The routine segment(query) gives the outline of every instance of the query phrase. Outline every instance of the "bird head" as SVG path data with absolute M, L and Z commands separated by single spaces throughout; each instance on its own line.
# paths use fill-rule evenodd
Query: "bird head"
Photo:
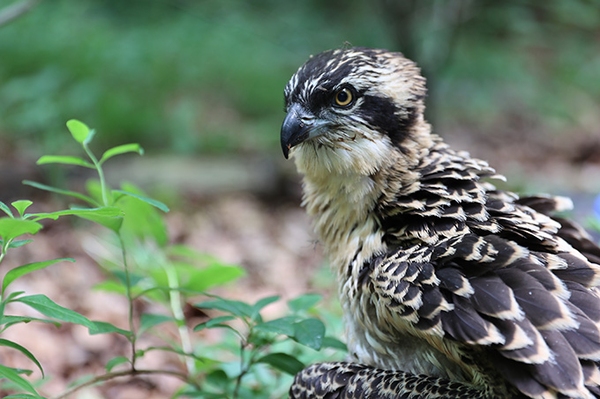
M 327 51 L 311 57 L 291 78 L 284 91 L 286 116 L 281 129 L 281 146 L 286 159 L 292 152 L 298 165 L 303 164 L 303 170 L 323 167 L 330 172 L 342 172 L 354 169 L 362 173 L 372 173 L 378 164 L 377 160 L 385 159 L 394 148 L 401 150 L 406 141 L 419 127 L 428 126 L 423 118 L 424 100 L 426 94 L 425 81 L 416 65 L 399 53 L 363 48 L 351 48 Z

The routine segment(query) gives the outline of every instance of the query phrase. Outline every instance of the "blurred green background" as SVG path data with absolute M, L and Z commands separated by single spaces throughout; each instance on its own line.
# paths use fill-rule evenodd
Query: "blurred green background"
M 511 169 L 510 157 L 539 168 L 540 162 L 554 161 L 577 165 L 600 164 L 600 0 L 565 0 L 531 1 L 456 0 L 300 1 L 264 0 L 42 0 L 21 17 L 0 27 L 0 176 L 12 175 L 11 168 L 24 159 L 34 160 L 43 153 L 68 154 L 73 148 L 64 126 L 66 119 L 78 118 L 101 132 L 95 144 L 100 147 L 138 141 L 149 153 L 196 157 L 225 155 L 234 157 L 261 156 L 280 158 L 278 130 L 283 116 L 282 90 L 289 76 L 312 54 L 349 43 L 358 46 L 382 47 L 401 52 L 418 62 L 429 82 L 428 119 L 434 123 L 435 131 L 482 157 L 489 156 L 500 170 Z M 0 10 L 26 1 L 0 0 Z

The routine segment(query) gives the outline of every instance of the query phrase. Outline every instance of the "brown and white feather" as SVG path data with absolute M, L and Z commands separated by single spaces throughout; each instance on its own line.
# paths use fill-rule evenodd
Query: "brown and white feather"
M 312 127 L 299 141 L 287 145 L 303 178 L 305 208 L 314 220 L 315 229 L 337 276 L 347 330 L 347 341 L 353 363 L 314 365 L 298 376 L 291 392 L 293 398 L 326 397 L 311 390 L 328 387 L 340 397 L 416 398 L 411 381 L 429 389 L 430 397 L 475 397 L 598 398 L 600 375 L 600 250 L 577 224 L 552 215 L 569 207 L 568 199 L 546 196 L 524 197 L 494 188 L 493 181 L 502 178 L 487 163 L 448 147 L 423 119 L 425 83 L 415 64 L 396 52 L 355 48 L 325 52 L 310 59 L 292 78 L 285 89 L 287 110 L 303 117 L 294 128 Z M 332 97 L 345 86 L 355 96 L 349 107 L 335 107 Z M 447 391 L 437 396 L 432 392 L 445 383 Z

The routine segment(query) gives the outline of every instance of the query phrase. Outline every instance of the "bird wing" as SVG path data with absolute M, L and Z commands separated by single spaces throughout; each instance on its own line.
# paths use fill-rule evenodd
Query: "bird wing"
M 455 219 L 453 230 L 465 233 L 447 237 L 438 233 L 435 243 L 400 246 L 369 262 L 370 288 L 375 296 L 379 314 L 389 329 L 422 337 L 442 351 L 447 338 L 465 347 L 484 348 L 501 374 L 522 392 L 533 397 L 559 392 L 570 397 L 592 397 L 585 386 L 597 387 L 600 382 L 600 296 L 597 287 L 600 282 L 600 267 L 566 241 L 581 246 L 593 257 L 597 247 L 583 236 L 573 223 L 566 224 L 560 234 L 561 226 L 529 206 L 502 199 L 503 193 L 491 193 L 485 206 L 488 218 L 481 223 L 501 226 L 496 234 L 470 226 L 467 218 Z M 420 225 L 448 230 L 452 224 L 446 217 L 445 223 L 421 221 Z
M 480 179 L 498 177 L 486 163 L 469 157 L 467 153 L 456 153 L 441 142 L 422 162 L 418 188 L 401 189 L 381 199 L 378 211 L 388 251 L 364 264 L 363 275 L 369 275 L 368 291 L 372 289 L 382 328 L 390 333 L 412 334 L 423 338 L 444 353 L 448 340 L 466 348 L 483 349 L 500 373 L 523 393 L 534 397 L 559 392 L 570 397 L 591 397 L 588 390 L 597 391 L 600 383 L 600 291 L 600 249 L 580 227 L 568 220 L 551 217 L 552 212 L 563 210 L 570 204 L 562 198 L 542 196 L 518 198 L 515 194 L 498 190 Z

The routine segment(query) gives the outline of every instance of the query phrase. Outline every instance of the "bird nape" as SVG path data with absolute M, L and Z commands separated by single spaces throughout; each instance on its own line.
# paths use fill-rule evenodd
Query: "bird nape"
M 310 58 L 293 76 L 285 88 L 286 117 L 281 128 L 281 145 L 285 157 L 292 156 L 303 178 L 304 206 L 313 219 L 315 230 L 337 276 L 346 329 L 349 358 L 347 362 L 315 364 L 297 374 L 289 395 L 295 398 L 600 398 L 600 249 L 579 226 L 552 213 L 570 208 L 569 199 L 546 196 L 524 197 L 494 188 L 493 181 L 502 178 L 485 162 L 448 147 L 424 119 L 425 81 L 416 65 L 399 53 L 363 48 L 327 51 Z

